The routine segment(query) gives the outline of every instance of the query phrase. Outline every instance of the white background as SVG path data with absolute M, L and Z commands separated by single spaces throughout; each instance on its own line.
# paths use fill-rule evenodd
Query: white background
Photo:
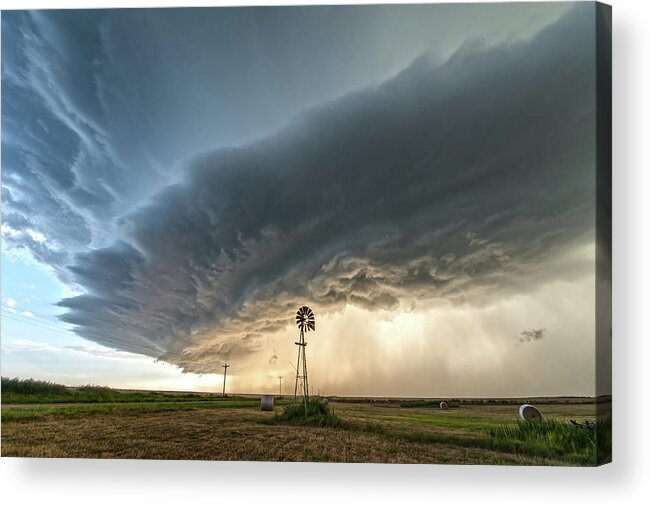
M 332 503 L 393 504 L 441 503 L 468 504 L 478 501 L 485 505 L 538 504 L 651 504 L 651 401 L 648 397 L 651 380 L 651 334 L 647 326 L 651 309 L 647 288 L 651 281 L 649 274 L 649 232 L 651 228 L 650 125 L 651 2 L 644 0 L 612 0 L 613 9 L 614 111 L 613 210 L 614 246 L 613 286 L 614 463 L 597 469 L 466 466 L 183 462 L 0 458 L 0 499 L 5 505 L 36 504 L 96 505 L 148 503 L 189 505 L 201 503 L 246 504 Z M 247 2 L 175 1 L 54 0 L 26 1 L 0 0 L 0 8 L 113 7 L 195 5 L 235 5 Z M 280 3 L 259 0 L 250 2 L 258 5 Z M 302 3 L 284 0 L 283 4 Z M 339 1 L 313 3 L 348 3 Z

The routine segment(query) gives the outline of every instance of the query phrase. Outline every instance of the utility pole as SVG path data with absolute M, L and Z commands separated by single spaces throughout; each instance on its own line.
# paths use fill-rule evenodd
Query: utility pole
M 283 376 L 279 376 L 279 384 L 280 382 L 279 389 L 279 397 L 283 396 L 282 395 L 282 382 Z
M 223 388 L 222 397 L 225 397 L 225 392 L 226 376 L 227 368 L 231 366 L 230 365 L 226 363 L 222 366 L 224 369 Z

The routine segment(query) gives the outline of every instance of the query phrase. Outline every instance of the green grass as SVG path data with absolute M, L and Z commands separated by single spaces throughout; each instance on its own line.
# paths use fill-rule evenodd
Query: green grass
M 541 426 L 524 425 L 516 420 L 517 411 L 509 406 L 467 406 L 454 410 L 445 411 L 422 408 L 399 408 L 393 407 L 357 408 L 351 405 L 340 407 L 344 427 L 351 431 L 376 434 L 395 441 L 429 445 L 444 445 L 452 447 L 484 450 L 493 455 L 520 456 L 540 465 L 558 464 L 575 465 L 596 465 L 595 436 L 594 431 L 575 427 L 566 422 L 568 418 L 591 417 L 590 410 L 581 406 L 555 406 L 548 408 L 549 419 Z M 608 429 L 604 426 L 604 434 Z
M 310 398 L 306 407 L 303 402 L 297 402 L 286 406 L 282 412 L 274 415 L 272 421 L 276 423 L 285 423 L 299 425 L 327 427 L 337 427 L 341 426 L 341 420 L 334 414 L 334 409 L 330 407 L 326 401 L 323 401 L 318 398 Z
M 69 428 L 75 424 L 102 427 L 110 432 L 111 424 L 125 420 L 124 425 L 138 432 L 147 419 L 156 421 L 153 436 L 169 421 L 183 417 L 187 424 L 185 437 L 194 439 L 194 420 L 212 427 L 222 419 L 238 424 L 255 423 L 266 436 L 260 451 L 269 458 L 268 438 L 278 442 L 277 455 L 284 460 L 295 454 L 302 459 L 321 460 L 326 458 L 319 438 L 332 437 L 342 445 L 339 460 L 366 461 L 362 450 L 350 455 L 350 444 L 376 445 L 368 455 L 371 460 L 381 455 L 392 461 L 392 448 L 410 462 L 433 458 L 437 461 L 464 463 L 462 455 L 473 455 L 483 463 L 594 465 L 609 458 L 612 432 L 610 418 L 599 418 L 597 431 L 570 425 L 568 419 L 595 419 L 595 406 L 587 404 L 547 404 L 544 411 L 545 419 L 539 422 L 517 422 L 517 406 L 503 404 L 469 406 L 464 404 L 453 410 L 438 410 L 438 400 L 408 400 L 403 403 L 378 401 L 338 403 L 336 416 L 332 403 L 312 397 L 306 410 L 302 402 L 294 403 L 291 398 L 278 399 L 276 415 L 259 412 L 259 398 L 221 397 L 214 394 L 134 391 L 126 391 L 91 385 L 71 387 L 44 381 L 2 378 L 2 412 L 3 446 L 15 440 L 5 437 L 5 430 L 13 429 L 15 435 L 29 434 L 26 440 L 40 449 L 42 426 L 58 427 L 61 431 L 59 443 L 67 441 Z M 302 432 L 316 438 L 312 449 L 289 449 L 284 436 Z M 242 438 L 241 430 L 226 434 L 233 438 L 232 443 L 241 445 L 241 457 L 246 457 L 251 438 L 255 439 L 258 429 L 251 429 L 250 438 Z M 92 444 L 94 433 L 90 430 L 88 444 Z M 163 429 L 159 437 L 165 437 L 169 429 Z M 177 447 L 168 455 L 174 458 Z M 178 411 L 178 415 L 170 416 L 171 411 Z M 222 455 L 215 446 L 215 455 Z M 157 448 L 151 455 L 159 455 Z M 227 408 L 245 408 L 234 411 Z
M 74 403 L 118 403 L 141 402 L 171 402 L 186 401 L 209 402 L 221 397 L 216 394 L 161 392 L 151 391 L 147 392 L 118 390 L 102 386 L 90 385 L 70 387 L 50 382 L 30 379 L 6 378 L 1 378 L 2 402 L 6 404 Z
M 606 463 L 612 461 L 612 417 L 609 415 L 608 415 L 597 418 L 597 457 L 598 463 Z
M 407 408 L 427 407 L 428 408 L 440 408 L 440 403 L 444 400 L 448 403 L 448 407 L 459 407 L 460 403 L 458 400 L 449 400 L 444 399 L 440 400 L 409 400 L 400 402 L 400 407 Z
M 520 421 L 514 425 L 503 425 L 488 429 L 487 433 L 492 443 L 506 447 L 512 446 L 516 451 L 525 451 L 530 454 L 535 454 L 543 456 L 556 456 L 573 463 L 586 464 L 594 464 L 596 456 L 596 431 L 576 426 L 564 421 L 553 420 L 527 421 Z
M 3 422 L 12 421 L 31 420 L 53 416 L 58 417 L 75 417 L 82 414 L 88 414 L 122 412 L 127 413 L 173 411 L 184 411 L 198 409 L 243 408 L 253 408 L 259 406 L 259 399 L 232 399 L 226 398 L 205 402 L 188 401 L 176 402 L 167 401 L 163 402 L 151 402 L 94 403 L 84 405 L 52 406 L 45 404 L 41 407 L 35 408 L 19 408 L 3 409 L 1 415 Z
M 560 460 L 565 463 L 575 465 L 595 465 L 594 431 L 572 427 L 573 433 L 558 428 L 563 424 L 559 422 L 548 425 L 546 429 L 535 431 L 518 431 L 517 427 L 504 426 L 502 431 L 497 428 L 489 429 L 488 434 L 468 435 L 461 435 L 418 430 L 397 428 L 370 421 L 364 424 L 356 423 L 345 423 L 348 429 L 381 435 L 396 441 L 422 444 L 445 445 L 464 448 L 473 448 L 513 455 L 519 455 L 537 458 L 541 464 L 547 460 Z M 592 437 L 580 432 L 593 432 Z
M 186 400 L 151 402 L 96 402 L 4 407 L 2 411 L 3 435 L 3 450 L 16 455 L 77 455 L 76 439 L 70 439 L 70 428 L 97 427 L 97 432 L 88 429 L 85 443 L 92 450 L 96 433 L 111 439 L 116 424 L 148 441 L 149 452 L 123 453 L 121 439 L 104 448 L 102 455 L 130 455 L 134 458 L 158 458 L 164 454 L 171 459 L 184 454 L 185 443 L 193 444 L 199 426 L 205 427 L 206 441 L 211 441 L 218 426 L 231 445 L 238 448 L 240 458 L 248 458 L 254 441 L 259 441 L 259 456 L 269 459 L 292 460 L 383 461 L 522 464 L 535 465 L 596 465 L 597 459 L 596 439 L 602 437 L 609 449 L 610 423 L 604 420 L 597 431 L 571 426 L 567 419 L 593 419 L 594 413 L 590 406 L 549 406 L 542 422 L 517 422 L 517 410 L 512 406 L 462 406 L 453 410 L 410 408 L 372 403 L 336 404 L 336 416 L 332 404 L 311 398 L 306 414 L 304 403 L 285 399 L 277 403 L 277 414 L 260 413 L 259 398 L 230 398 L 210 397 L 200 401 Z M 168 433 L 180 430 L 178 419 L 184 419 L 183 444 L 165 451 L 159 440 L 167 441 Z M 294 446 L 288 435 L 304 434 L 311 442 L 309 447 Z M 222 454 L 219 446 L 213 446 L 206 456 L 230 458 L 229 454 Z M 43 429 L 59 431 L 55 443 L 43 435 Z M 338 453 L 324 443 L 325 438 L 337 441 Z

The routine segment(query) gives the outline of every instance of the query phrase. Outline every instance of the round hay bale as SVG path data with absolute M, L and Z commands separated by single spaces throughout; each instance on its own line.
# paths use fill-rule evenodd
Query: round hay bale
M 275 399 L 273 395 L 262 395 L 261 398 L 261 411 L 273 411 L 275 403 Z
M 445 401 L 441 401 L 440 404 L 440 409 L 445 410 L 447 410 L 449 407 L 447 402 Z
M 519 409 L 519 414 L 522 419 L 527 421 L 538 420 L 542 420 L 542 415 L 540 411 L 535 407 L 529 404 L 522 404 Z

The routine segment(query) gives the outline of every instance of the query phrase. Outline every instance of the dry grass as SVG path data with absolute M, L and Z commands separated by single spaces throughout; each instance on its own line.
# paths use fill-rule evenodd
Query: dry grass
M 331 428 L 275 425 L 271 423 L 272 414 L 260 412 L 256 407 L 213 407 L 158 411 L 152 410 L 83 411 L 61 414 L 51 411 L 24 418 L 6 418 L 2 424 L 2 455 L 32 457 L 122 458 L 220 460 L 296 461 L 415 463 L 509 464 L 569 464 L 560 458 L 550 458 L 479 447 L 473 443 L 485 437 L 486 428 L 501 423 L 515 423 L 517 411 L 513 406 L 474 406 L 445 411 L 381 405 L 333 403 L 337 414 L 345 424 L 340 428 Z M 594 406 L 547 406 L 544 411 L 551 417 L 578 418 L 594 417 Z

